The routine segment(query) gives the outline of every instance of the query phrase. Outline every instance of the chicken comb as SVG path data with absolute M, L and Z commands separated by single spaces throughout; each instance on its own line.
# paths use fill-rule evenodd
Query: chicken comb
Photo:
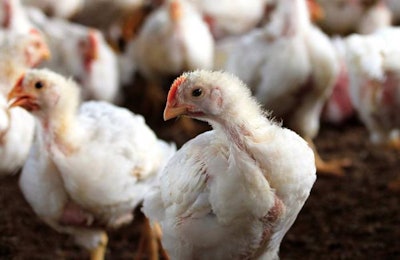
M 186 77 L 182 75 L 174 80 L 173 84 L 172 84 L 168 94 L 167 101 L 169 103 L 171 103 L 174 98 L 175 100 L 176 93 L 178 89 L 179 86 L 185 81 Z
M 170 2 L 169 12 L 171 19 L 171 20 L 176 21 L 180 20 L 181 16 L 182 16 L 182 12 L 181 3 L 179 1 L 175 0 L 174 0 Z

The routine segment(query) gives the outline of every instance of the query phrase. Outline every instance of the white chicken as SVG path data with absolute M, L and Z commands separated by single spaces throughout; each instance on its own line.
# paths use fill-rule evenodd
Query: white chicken
M 149 108 L 143 110 L 153 111 L 154 116 L 162 113 L 163 106 L 167 91 L 162 88 L 164 82 L 179 75 L 184 71 L 198 69 L 211 69 L 213 65 L 214 45 L 214 41 L 207 25 L 203 20 L 201 16 L 191 4 L 182 0 L 169 0 L 150 14 L 139 31 L 134 44 L 133 50 L 138 72 L 146 79 L 147 83 L 143 94 L 145 102 L 143 104 Z
M 18 34 L 11 31 L 1 31 L 0 34 L 0 175 L 6 175 L 14 173 L 22 167 L 27 157 L 32 142 L 34 131 L 34 118 L 21 108 L 8 108 L 6 98 L 6 96 L 25 69 L 35 66 L 48 56 L 49 52 L 41 35 L 36 31 L 32 31 L 27 35 Z
M 262 27 L 251 32 L 239 38 L 229 54 L 227 54 L 226 63 L 224 69 L 238 76 L 251 88 L 259 102 L 272 112 L 275 117 L 282 118 L 287 126 L 301 135 L 313 146 L 312 139 L 318 134 L 320 122 L 320 116 L 323 105 L 331 93 L 339 71 L 339 63 L 336 57 L 335 51 L 328 37 L 315 26 L 311 24 L 307 6 L 304 0 L 281 0 L 270 3 L 274 6 L 269 22 Z M 319 173 L 343 175 L 342 165 L 349 163 L 345 160 L 324 162 L 315 150 L 317 168 Z
M 82 9 L 83 5 L 86 0 L 67 0 L 69 1 L 64 0 L 60 1 L 46 0 L 22 0 L 22 3 L 25 5 L 38 8 L 40 9 L 48 15 L 62 18 L 66 19 L 70 18 L 76 14 Z
M 163 76 L 178 75 L 184 71 L 202 68 L 203 69 L 210 69 L 213 65 L 214 42 L 211 34 L 206 24 L 200 15 L 193 6 L 186 2 L 181 0 L 169 0 L 147 18 L 137 37 L 134 49 L 139 71 L 148 78 L 154 77 L 159 78 Z
M 318 0 L 318 2 L 322 8 L 324 14 L 322 18 L 318 20 L 318 23 L 324 31 L 328 32 L 330 34 L 335 34 L 346 35 L 355 32 L 367 34 L 379 29 L 391 25 L 392 14 L 385 2 L 385 0 L 374 0 L 370 1 L 358 0 Z
M 5 96 L 0 95 L 0 176 L 16 173 L 23 165 L 28 157 L 28 153 L 32 143 L 34 132 L 34 118 L 21 108 L 13 108 L 9 109 Z
M 39 27 L 47 37 L 52 54 L 51 59 L 42 65 L 65 76 L 72 76 L 82 87 L 82 95 L 85 100 L 92 99 L 103 100 L 110 102 L 117 102 L 119 98 L 119 76 L 117 59 L 113 50 L 109 47 L 100 31 L 73 23 L 57 18 L 48 18 L 41 12 L 37 9 L 29 9 L 29 17 L 35 25 Z M 66 35 L 68 35 L 68 40 L 65 39 Z
M 388 28 L 377 31 L 373 34 L 365 36 L 359 35 L 352 35 L 345 41 L 350 83 L 350 96 L 355 107 L 361 119 L 370 131 L 370 138 L 373 143 L 382 144 L 390 144 L 400 148 L 400 135 L 399 137 L 400 118 L 398 114 L 398 109 L 400 105 L 400 49 L 398 48 L 400 41 L 400 28 Z
M 316 179 L 316 171 L 313 153 L 305 141 L 291 130 L 285 129 L 270 120 L 261 109 L 244 84 L 237 78 L 227 73 L 203 71 L 196 71 L 184 74 L 175 81 L 170 89 L 164 115 L 165 120 L 184 115 L 206 121 L 212 125 L 213 130 L 202 134 L 186 143 L 170 160 L 162 172 L 159 188 L 145 199 L 143 211 L 150 219 L 160 221 L 163 233 L 162 243 L 172 259 L 256 259 L 277 259 L 280 243 L 285 234 L 293 223 L 307 198 Z
M 175 146 L 158 139 L 154 133 L 146 124 L 142 116 L 132 114 L 129 110 L 117 107 L 105 102 L 93 101 L 84 103 L 79 107 L 79 88 L 74 82 L 48 70 L 28 70 L 9 94 L 10 107 L 21 106 L 30 112 L 37 120 L 36 142 L 23 169 L 20 184 L 23 194 L 38 216 L 49 225 L 58 231 L 73 235 L 79 244 L 91 251 L 93 259 L 103 259 L 107 242 L 106 227 L 117 227 L 131 220 L 134 208 L 141 202 L 155 180 L 159 170 L 175 151 Z
M 352 35 L 346 41 L 346 55 L 349 69 L 350 89 L 350 95 L 353 104 L 361 120 L 369 130 L 371 141 L 376 144 L 387 145 L 396 149 L 400 149 L 400 117 L 398 112 L 400 108 L 400 49 L 398 48 L 400 41 L 400 28 L 391 27 L 391 28 L 382 29 L 371 35 L 366 36 L 358 35 Z M 390 189 L 400 190 L 400 179 L 389 184 Z

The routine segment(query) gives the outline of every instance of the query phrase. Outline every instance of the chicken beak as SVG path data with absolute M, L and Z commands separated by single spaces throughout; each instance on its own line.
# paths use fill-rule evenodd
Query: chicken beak
M 164 121 L 166 121 L 173 118 L 178 117 L 178 116 L 186 114 L 187 110 L 188 109 L 184 106 L 173 106 L 169 104 L 167 104 L 164 110 L 164 111 L 163 115 Z
M 324 16 L 324 12 L 321 6 L 314 0 L 307 0 L 307 3 L 310 14 L 310 17 L 311 21 L 315 22 L 316 21 L 322 20 Z
M 9 93 L 7 99 L 8 97 L 8 101 L 13 101 L 10 105 L 9 103 L 9 108 L 20 106 L 28 110 L 29 111 L 35 110 L 37 107 L 36 103 L 34 101 L 34 97 L 24 92 L 24 90 L 22 86 L 22 82 L 24 77 L 22 76 L 17 82 L 15 86 L 13 88 Z

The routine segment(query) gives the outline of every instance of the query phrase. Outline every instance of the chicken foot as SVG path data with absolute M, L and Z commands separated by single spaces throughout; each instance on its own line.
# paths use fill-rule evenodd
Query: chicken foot
M 141 238 L 139 244 L 139 248 L 135 260 L 143 259 L 143 252 L 146 251 L 149 253 L 147 259 L 152 260 L 165 259 L 169 259 L 168 255 L 164 250 L 161 243 L 161 236 L 162 234 L 161 229 L 156 222 L 152 228 L 150 221 L 146 217 L 144 221 L 144 225 L 142 228 L 142 233 Z M 159 248 L 161 251 L 161 257 L 159 252 Z
M 309 145 L 312 149 L 314 153 L 316 166 L 318 175 L 333 176 L 339 177 L 343 177 L 345 173 L 344 169 L 345 167 L 349 167 L 351 164 L 351 160 L 347 158 L 337 159 L 327 161 L 323 160 L 319 154 L 315 145 L 311 138 L 305 138 Z
M 106 233 L 104 232 L 102 232 L 100 242 L 98 246 L 97 247 L 90 251 L 90 259 L 93 260 L 104 260 L 108 242 L 108 237 Z

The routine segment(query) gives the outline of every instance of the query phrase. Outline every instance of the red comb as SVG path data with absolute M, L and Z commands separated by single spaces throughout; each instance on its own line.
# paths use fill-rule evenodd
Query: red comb
M 168 94 L 167 101 L 168 103 L 172 103 L 170 102 L 175 99 L 176 93 L 178 89 L 179 86 L 185 81 L 186 77 L 182 75 L 174 80 L 173 84 L 172 84 Z

